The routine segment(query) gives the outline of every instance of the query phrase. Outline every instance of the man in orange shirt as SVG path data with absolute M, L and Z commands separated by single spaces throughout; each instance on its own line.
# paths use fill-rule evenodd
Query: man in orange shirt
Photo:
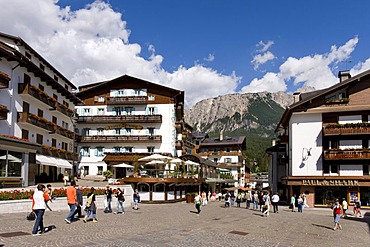
M 77 200 L 75 184 L 76 186 L 75 180 L 71 181 L 71 185 L 66 189 L 67 198 L 67 202 L 70 209 L 70 211 L 66 219 L 64 220 L 69 224 L 70 224 L 74 216 L 77 206 Z

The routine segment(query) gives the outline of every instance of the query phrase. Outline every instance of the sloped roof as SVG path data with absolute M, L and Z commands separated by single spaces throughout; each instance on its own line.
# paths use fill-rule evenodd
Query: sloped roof
M 245 136 L 239 136 L 231 137 L 225 136 L 221 141 L 219 137 L 213 138 L 207 138 L 201 143 L 200 144 L 201 148 L 203 146 L 208 146 L 227 145 L 238 145 L 243 144 L 246 138 Z
M 104 81 L 81 86 L 79 88 L 80 91 L 76 94 L 79 98 L 84 99 L 95 96 L 98 89 L 99 90 L 109 89 L 113 86 L 118 85 L 122 88 L 126 87 L 139 89 L 144 88 L 148 89 L 148 92 L 160 95 L 171 97 L 178 97 L 179 100 L 183 102 L 184 100 L 184 91 L 179 90 L 171 88 L 150 82 L 145 80 L 130 76 L 126 74 L 108 81 Z
M 368 70 L 361 73 L 342 82 L 336 84 L 328 88 L 307 93 L 301 95 L 301 100 L 292 104 L 286 109 L 275 130 L 275 132 L 277 132 L 286 125 L 290 118 L 293 112 L 298 108 L 311 101 L 323 96 L 330 94 L 348 86 L 361 80 L 361 78 L 365 77 L 370 75 L 370 70 Z

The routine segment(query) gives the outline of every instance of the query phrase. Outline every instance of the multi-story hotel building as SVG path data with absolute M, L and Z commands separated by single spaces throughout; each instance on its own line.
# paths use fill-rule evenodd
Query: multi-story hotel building
M 138 166 L 138 159 L 154 153 L 170 156 L 181 156 L 183 151 L 183 132 L 186 126 L 183 119 L 184 113 L 184 92 L 156 84 L 126 75 L 111 80 L 80 87 L 77 95 L 85 104 L 76 107 L 78 128 L 82 136 L 79 145 L 81 157 L 79 167 L 84 175 L 101 175 L 103 171 L 112 169 L 111 165 L 122 163 Z M 115 168 L 115 177 L 119 178 L 131 175 L 135 169 Z
M 71 118 L 74 112 L 74 105 L 81 101 L 70 91 L 76 89 L 74 85 L 39 54 L 20 38 L 0 33 L 0 140 L 0 179 L 4 184 L 15 185 L 20 182 L 24 185 L 34 184 L 38 182 L 55 181 L 67 170 L 71 176 L 73 161 L 78 159 L 74 152 L 74 141 L 75 135 Z
M 363 206 L 370 206 L 370 179 L 369 172 L 370 148 L 370 70 L 352 77 L 347 70 L 339 73 L 339 83 L 326 89 L 303 94 L 296 93 L 296 102 L 286 109 L 278 125 L 277 131 L 281 134 L 279 143 L 267 150 L 271 155 L 270 176 L 272 187 L 289 197 L 295 194 L 306 193 L 309 206 L 320 205 L 327 205 L 337 198 L 346 198 L 351 204 L 357 198 L 361 200 Z
M 196 154 L 203 158 L 211 161 L 217 164 L 217 168 L 220 175 L 224 171 L 232 176 L 228 179 L 224 179 L 214 182 L 217 184 L 226 183 L 231 180 L 235 187 L 241 186 L 244 187 L 249 183 L 250 175 L 250 167 L 246 164 L 245 159 L 245 154 L 242 152 L 246 150 L 246 136 L 224 137 L 222 132 L 219 137 L 215 138 L 205 137 L 199 144 Z M 210 183 L 213 191 L 216 189 L 222 191 L 218 187 Z

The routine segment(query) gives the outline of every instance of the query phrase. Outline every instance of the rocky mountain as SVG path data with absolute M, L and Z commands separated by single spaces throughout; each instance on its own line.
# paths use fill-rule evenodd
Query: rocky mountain
M 200 130 L 212 134 L 218 134 L 223 128 L 225 133 L 232 135 L 257 135 L 263 137 L 268 137 L 272 136 L 277 125 L 286 107 L 293 103 L 293 95 L 282 92 L 272 93 L 262 92 L 260 93 L 231 94 L 203 100 L 197 103 L 190 109 L 185 110 L 185 121 L 195 128 L 193 130 Z

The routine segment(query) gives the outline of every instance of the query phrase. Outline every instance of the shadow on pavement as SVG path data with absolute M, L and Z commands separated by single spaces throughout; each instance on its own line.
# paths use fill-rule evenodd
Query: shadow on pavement
M 331 227 L 326 226 L 322 225 L 312 224 L 314 226 L 324 228 L 331 230 L 333 230 L 333 228 Z
M 346 217 L 342 220 L 348 220 L 362 222 L 366 222 L 368 224 L 369 232 L 370 230 L 370 212 L 364 212 L 363 210 L 363 217 L 359 217 L 349 216 Z

